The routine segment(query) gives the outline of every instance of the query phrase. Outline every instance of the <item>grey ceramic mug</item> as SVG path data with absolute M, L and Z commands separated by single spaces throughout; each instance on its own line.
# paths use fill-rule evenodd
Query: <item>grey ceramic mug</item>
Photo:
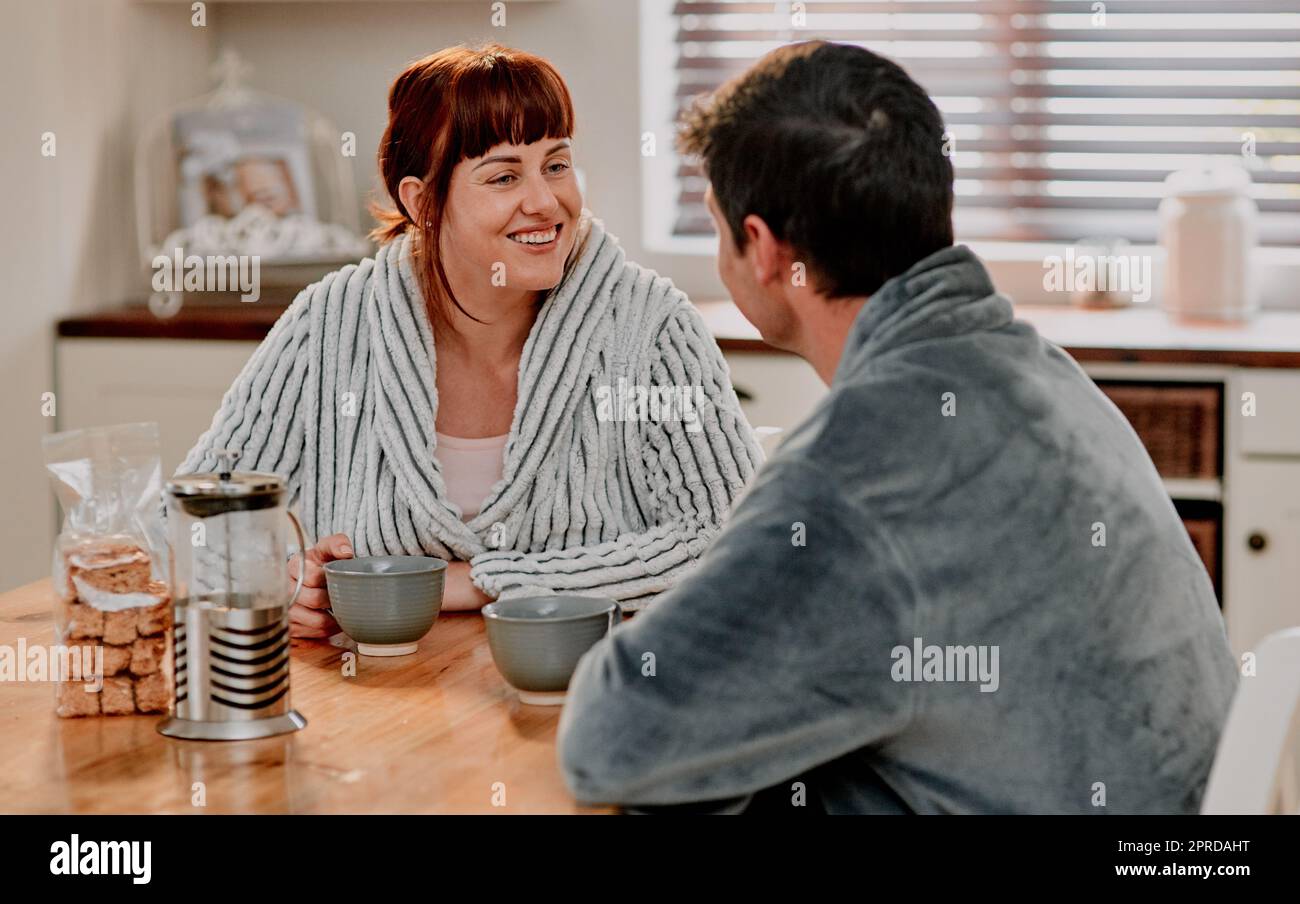
M 612 599 L 572 595 L 535 596 L 499 600 L 484 606 L 482 610 L 490 649 L 496 666 L 507 682 L 518 691 L 522 702 L 535 705 L 562 704 L 570 680 L 581 657 L 622 619 L 622 608 Z
M 342 630 L 358 643 L 358 651 L 364 655 L 395 656 L 416 652 L 419 641 L 431 628 L 441 609 L 447 563 L 439 558 L 412 556 L 376 556 L 334 560 L 324 565 L 330 602 L 330 611 Z

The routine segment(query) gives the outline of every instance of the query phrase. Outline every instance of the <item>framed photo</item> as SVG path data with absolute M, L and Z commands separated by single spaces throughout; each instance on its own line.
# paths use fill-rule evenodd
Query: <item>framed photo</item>
M 286 102 L 270 102 L 238 107 L 217 107 L 179 112 L 174 119 L 175 141 L 178 152 L 180 223 L 190 228 L 203 216 L 211 215 L 232 218 L 250 204 L 259 204 L 278 216 L 302 213 L 316 217 L 305 115 L 300 107 Z

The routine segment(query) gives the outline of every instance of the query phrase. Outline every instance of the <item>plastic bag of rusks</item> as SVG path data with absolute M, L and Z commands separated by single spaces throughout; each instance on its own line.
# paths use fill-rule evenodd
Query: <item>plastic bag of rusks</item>
M 55 610 L 55 644 L 51 657 L 57 690 L 56 713 L 61 717 L 168 713 L 174 700 L 172 606 L 167 584 L 160 580 L 166 562 L 159 508 L 161 481 L 157 425 L 130 424 L 53 434 L 44 439 L 45 461 L 64 511 L 63 527 L 56 541 L 52 568 L 53 586 L 58 597 Z

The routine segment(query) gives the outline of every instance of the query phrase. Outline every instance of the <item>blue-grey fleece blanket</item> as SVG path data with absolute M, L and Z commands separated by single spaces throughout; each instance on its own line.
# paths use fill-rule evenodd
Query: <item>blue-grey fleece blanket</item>
M 640 806 L 772 798 L 835 812 L 1065 813 L 1189 813 L 1197 810 L 1238 675 L 1210 581 L 1147 454 L 1125 419 L 1069 356 L 1019 320 L 970 249 L 954 245 L 923 260 L 872 296 L 855 320 L 829 394 L 764 467 L 695 571 L 583 657 L 560 726 L 559 751 L 566 782 L 579 800 Z

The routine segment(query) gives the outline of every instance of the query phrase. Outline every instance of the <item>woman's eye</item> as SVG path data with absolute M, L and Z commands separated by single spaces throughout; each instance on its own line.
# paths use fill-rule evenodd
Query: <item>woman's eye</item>
M 569 169 L 569 164 L 564 161 L 553 161 L 548 167 L 548 171 L 552 173 L 557 173 Z
M 511 184 L 511 180 L 517 178 L 512 174 L 506 173 L 491 180 L 491 184 L 502 185 L 506 185 Z

